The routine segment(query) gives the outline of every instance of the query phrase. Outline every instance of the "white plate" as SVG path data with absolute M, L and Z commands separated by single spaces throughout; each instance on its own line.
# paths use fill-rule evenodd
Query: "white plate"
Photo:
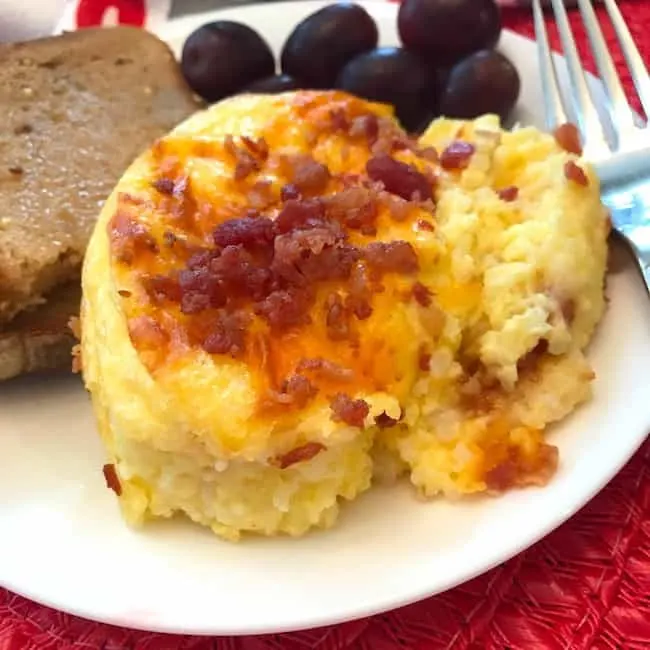
M 92 619 L 149 630 L 206 634 L 250 634 L 320 626 L 387 610 L 448 589 L 517 554 L 566 520 L 600 490 L 636 451 L 650 429 L 650 405 L 646 379 L 650 361 L 650 305 L 631 264 L 610 278 L 611 305 L 590 352 L 598 375 L 594 399 L 550 435 L 561 451 L 561 466 L 554 480 L 546 489 L 514 492 L 499 499 L 480 499 L 459 503 L 417 501 L 407 487 L 373 490 L 345 509 L 337 528 L 300 539 L 249 539 L 236 546 L 219 540 L 208 531 L 183 521 L 155 523 L 136 533 L 123 525 L 112 493 L 105 488 L 101 470 L 104 460 L 87 398 L 77 378 L 47 381 L 23 380 L 1 386 L 0 397 L 0 584 L 45 604 Z M 261 30 L 277 50 L 293 25 L 323 3 L 298 2 L 244 7 L 178 20 L 168 25 L 162 35 L 178 49 L 189 31 L 209 19 L 233 17 Z M 519 118 L 524 122 L 542 123 L 534 44 L 511 34 L 503 34 L 502 49 L 517 62 L 524 84 Z M 383 43 L 396 44 L 395 5 L 375 3 L 368 5 L 380 25 Z

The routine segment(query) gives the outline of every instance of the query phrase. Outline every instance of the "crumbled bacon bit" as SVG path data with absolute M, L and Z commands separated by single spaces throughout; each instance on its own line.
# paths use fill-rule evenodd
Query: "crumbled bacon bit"
M 154 303 L 158 304 L 166 300 L 177 302 L 181 300 L 181 290 L 178 281 L 174 277 L 157 274 L 152 276 L 146 276 L 142 278 L 143 285 L 146 291 Z
M 487 489 L 500 492 L 505 490 L 515 485 L 518 472 L 516 452 L 515 454 L 511 448 L 510 456 L 486 472 L 484 478 Z
M 283 381 L 279 392 L 273 392 L 270 397 L 275 403 L 294 406 L 298 408 L 303 408 L 318 393 L 318 389 L 313 385 L 309 379 L 299 374 L 296 374 Z
M 151 317 L 146 315 L 141 315 L 133 318 L 128 321 L 128 332 L 132 340 L 140 346 L 150 349 L 158 349 L 165 345 L 168 341 L 168 336 L 159 323 Z
M 440 157 L 440 163 L 443 168 L 449 170 L 461 170 L 467 167 L 475 151 L 475 145 L 464 141 L 458 140 L 451 143 L 442 153 Z
M 407 220 L 411 212 L 412 204 L 405 200 L 395 195 L 383 191 L 378 194 L 381 202 L 387 207 L 392 220 L 398 222 L 403 222 Z
M 274 223 L 276 232 L 282 234 L 295 229 L 307 229 L 322 225 L 325 218 L 324 202 L 320 199 L 308 199 L 306 200 L 290 200 L 286 202 L 276 219 Z
M 431 355 L 425 347 L 422 345 L 418 353 L 418 368 L 424 372 L 428 372 L 430 369 Z
M 569 123 L 565 123 L 557 127 L 553 135 L 558 145 L 567 152 L 579 156 L 581 156 L 583 152 L 580 133 L 577 127 L 573 124 Z
M 337 393 L 331 401 L 330 406 L 333 413 L 333 421 L 341 421 L 351 426 L 363 428 L 365 419 L 369 413 L 369 405 L 362 399 L 358 399 L 354 400 L 344 393 Z
M 237 162 L 233 176 L 235 181 L 241 181 L 245 179 L 254 172 L 259 170 L 259 164 L 252 158 L 246 158 L 242 156 Z
M 175 184 L 173 179 L 165 177 L 153 181 L 153 186 L 156 190 L 162 194 L 167 195 L 173 195 L 174 191 Z
M 353 372 L 350 368 L 345 368 L 333 362 L 323 358 L 313 358 L 303 359 L 298 363 L 297 372 L 307 372 L 333 380 L 340 381 L 347 381 L 353 379 Z
M 340 108 L 330 110 L 330 115 L 331 127 L 334 132 L 339 131 L 348 132 L 350 128 L 350 123 L 344 110 Z
M 370 146 L 374 145 L 379 135 L 379 120 L 377 116 L 373 114 L 368 114 L 353 119 L 349 130 L 349 134 L 351 138 L 361 137 L 365 137 Z
M 281 188 L 281 192 L 280 196 L 282 202 L 286 202 L 290 200 L 293 200 L 302 198 L 300 191 L 294 184 L 288 183 Z
M 391 428 L 395 426 L 399 423 L 399 420 L 389 416 L 384 412 L 375 417 L 375 422 L 376 426 L 381 429 Z
M 119 289 L 121 290 L 118 290 L 118 295 L 120 295 L 121 297 L 128 298 L 132 296 L 131 291 L 123 289 Z
M 519 193 L 518 187 L 514 186 L 509 186 L 499 190 L 497 193 L 500 199 L 506 202 L 511 202 L 515 201 L 518 197 Z
M 502 492 L 515 486 L 525 486 L 529 485 L 540 486 L 545 486 L 557 470 L 559 454 L 557 447 L 543 443 L 539 448 L 533 462 L 522 457 L 518 449 L 509 448 L 507 457 L 486 471 L 484 478 L 487 489 L 496 492 Z
M 350 315 L 339 293 L 333 292 L 326 298 L 325 306 L 327 333 L 329 338 L 333 340 L 344 340 L 350 337 Z
M 373 311 L 370 302 L 371 301 L 372 289 L 368 274 L 368 270 L 364 264 L 358 264 L 353 267 L 348 282 L 348 295 L 345 301 L 346 308 L 353 312 L 358 320 L 365 320 L 371 316 Z
M 424 219 L 419 219 L 417 222 L 417 226 L 419 230 L 423 231 L 434 232 L 435 228 L 433 224 L 430 222 Z
M 168 247 L 173 247 L 174 245 L 178 240 L 178 238 L 173 232 L 169 231 L 165 231 L 163 234 L 163 243 Z
M 272 329 L 283 330 L 298 326 L 307 324 L 311 322 L 308 312 L 313 302 L 313 297 L 310 291 L 294 288 L 274 291 L 256 305 L 256 313 L 266 319 Z
M 227 135 L 224 139 L 224 150 L 234 158 L 235 164 L 235 169 L 233 177 L 237 181 L 244 180 L 252 173 L 261 169 L 262 163 L 266 161 L 269 153 L 268 146 L 262 137 L 257 142 L 245 136 L 241 136 L 240 139 L 242 146 L 237 146 L 232 135 Z
M 374 235 L 376 231 L 375 223 L 378 215 L 377 202 L 373 193 L 368 189 L 361 187 L 350 187 L 326 198 L 326 209 L 328 216 L 338 221 L 349 228 L 355 230 L 359 230 L 366 235 Z
M 412 288 L 412 293 L 415 300 L 423 307 L 427 307 L 431 304 L 432 300 L 431 296 L 432 294 L 430 290 L 424 285 L 420 282 L 415 282 Z
M 589 180 L 584 170 L 573 161 L 571 160 L 566 162 L 564 169 L 565 178 L 579 185 L 585 187 L 589 185 Z
M 281 469 L 285 469 L 297 463 L 310 460 L 327 448 L 319 442 L 309 442 L 302 446 L 294 449 L 287 453 L 277 458 L 274 463 Z
M 292 169 L 290 181 L 299 191 L 303 195 L 314 195 L 322 193 L 325 189 L 330 179 L 330 172 L 326 166 L 316 161 L 310 155 L 297 155 L 289 158 L 289 162 Z
M 122 487 L 115 468 L 114 464 L 105 464 L 102 469 L 106 485 L 110 489 L 118 496 L 121 496 L 122 492 Z
M 405 241 L 397 240 L 390 242 L 374 242 L 370 244 L 363 249 L 363 255 L 372 269 L 380 273 L 386 273 L 395 272 L 409 274 L 417 272 L 419 268 L 417 255 L 412 245 Z
M 258 140 L 254 140 L 246 136 L 241 136 L 241 142 L 259 161 L 264 161 L 268 158 L 269 152 L 269 148 L 264 138 L 259 138 Z
M 137 221 L 128 214 L 118 210 L 109 223 L 109 233 L 112 251 L 117 259 L 127 264 L 132 263 L 137 253 L 145 252 L 158 253 L 158 247 L 155 240 L 144 224 Z
M 273 241 L 274 235 L 274 229 L 272 220 L 265 217 L 250 217 L 246 217 L 231 219 L 220 224 L 213 232 L 213 239 L 215 244 L 223 248 L 230 246 L 236 246 L 240 245 L 247 249 L 252 249 L 267 246 Z
M 414 167 L 394 159 L 387 154 L 380 154 L 367 161 L 366 171 L 371 180 L 383 183 L 387 191 L 407 200 L 417 200 L 424 201 L 432 198 L 432 186 L 428 179 Z
M 211 325 L 211 331 L 204 340 L 202 344 L 203 349 L 210 354 L 224 354 L 229 355 L 235 358 L 239 357 L 245 351 L 247 317 L 240 313 L 227 313 L 222 310 Z

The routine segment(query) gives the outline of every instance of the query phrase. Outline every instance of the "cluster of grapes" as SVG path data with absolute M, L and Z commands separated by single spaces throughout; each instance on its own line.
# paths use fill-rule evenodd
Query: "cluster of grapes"
M 397 25 L 402 47 L 378 47 L 378 27 L 364 7 L 348 2 L 331 4 L 308 16 L 293 29 L 283 46 L 280 59 L 281 73 L 276 74 L 276 63 L 271 49 L 262 36 L 248 26 L 232 21 L 219 21 L 203 25 L 190 35 L 184 44 L 181 66 L 189 85 L 209 103 L 242 92 L 273 93 L 299 89 L 341 89 L 363 98 L 392 104 L 404 128 L 415 133 L 437 116 L 470 119 L 485 113 L 496 113 L 506 120 L 516 103 L 520 92 L 520 80 L 515 65 L 495 49 L 501 32 L 500 12 L 495 0 L 404 0 L 399 8 Z

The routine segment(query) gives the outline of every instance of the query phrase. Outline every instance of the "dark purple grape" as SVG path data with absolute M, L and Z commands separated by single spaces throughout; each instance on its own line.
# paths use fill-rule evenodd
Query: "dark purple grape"
M 287 39 L 281 53 L 281 70 L 299 80 L 310 88 L 331 88 L 342 68 L 357 55 L 375 48 L 378 41 L 378 29 L 373 19 L 364 8 L 352 3 L 342 2 L 324 7 L 309 16 L 296 26 Z
M 181 61 L 182 71 L 188 83 L 195 92 L 209 102 L 214 102 L 233 94 L 255 81 L 274 74 L 275 70 L 275 61 L 271 49 L 258 33 L 249 27 L 237 22 L 222 20 L 201 26 L 190 35 L 184 44 Z
M 344 67 L 336 82 L 336 87 L 363 98 L 393 105 L 398 119 L 407 131 L 419 131 L 431 116 L 435 108 L 436 81 L 435 72 L 416 55 L 402 48 L 394 47 L 382 47 L 360 55 L 354 59 Z
M 290 76 L 285 74 L 278 74 L 257 80 L 244 89 L 245 92 L 265 94 L 275 94 L 300 89 L 304 87 L 296 80 Z
M 495 0 L 403 0 L 398 12 L 398 29 L 403 46 L 418 53 L 434 64 L 453 64 L 475 51 L 493 48 L 498 41 L 501 30 L 501 18 L 499 8 Z
M 452 69 L 440 100 L 440 113 L 448 117 L 466 119 L 472 119 L 486 113 L 496 113 L 505 121 L 518 100 L 520 89 L 520 77 L 514 65 L 502 54 L 493 50 L 484 50 L 473 54 L 455 65 Z

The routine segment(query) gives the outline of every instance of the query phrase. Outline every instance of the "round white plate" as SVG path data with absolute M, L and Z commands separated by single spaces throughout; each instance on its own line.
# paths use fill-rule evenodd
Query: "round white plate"
M 338 622 L 394 608 L 453 587 L 522 551 L 570 517 L 612 478 L 644 440 L 650 427 L 647 373 L 650 366 L 650 305 L 634 268 L 629 263 L 609 281 L 610 307 L 589 354 L 598 373 L 594 400 L 550 434 L 561 450 L 561 464 L 557 476 L 546 489 L 512 492 L 499 499 L 476 499 L 459 503 L 417 501 L 407 486 L 375 489 L 344 509 L 340 522 L 332 531 L 315 533 L 302 539 L 248 539 L 237 545 L 223 542 L 206 530 L 185 521 L 157 522 L 135 532 L 123 524 L 113 494 L 105 488 L 101 470 L 104 460 L 88 400 L 77 377 L 47 380 L 24 379 L 0 386 L 0 576 L 0 584 L 37 601 L 87 618 L 148 630 L 205 634 L 247 634 L 298 629 Z M 324 3 L 294 2 L 242 7 L 174 21 L 161 33 L 177 50 L 191 30 L 209 19 L 236 18 L 260 30 L 277 50 L 294 24 Z M 522 122 L 542 124 L 534 44 L 511 34 L 503 34 L 502 49 L 516 61 L 524 83 L 519 116 Z M 383 43 L 396 44 L 395 5 L 374 3 L 367 5 L 379 23 Z

